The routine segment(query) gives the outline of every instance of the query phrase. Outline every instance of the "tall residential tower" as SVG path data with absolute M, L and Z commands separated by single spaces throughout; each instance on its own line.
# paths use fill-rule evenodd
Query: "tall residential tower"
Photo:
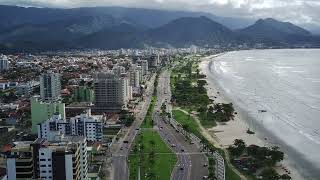
M 9 62 L 7 56 L 1 54 L 0 57 L 0 72 L 3 71 L 5 71 L 9 69 Z
M 104 111 L 118 111 L 122 109 L 122 108 L 125 104 L 125 100 L 124 93 L 126 90 L 124 86 L 124 83 L 122 78 L 115 74 L 111 72 L 100 72 L 95 75 L 94 85 L 95 97 L 95 103 L 94 103 L 97 110 Z
M 60 74 L 56 73 L 51 72 L 53 71 L 49 71 L 46 73 L 44 73 L 40 75 L 40 96 L 42 100 L 47 101 L 45 100 L 54 101 L 60 99 L 61 95 L 60 94 L 61 89 Z

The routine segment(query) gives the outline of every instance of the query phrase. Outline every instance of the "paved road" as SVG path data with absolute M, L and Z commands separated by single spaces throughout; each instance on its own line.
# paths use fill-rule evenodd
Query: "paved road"
M 156 129 L 158 129 L 159 133 L 162 138 L 171 148 L 177 155 L 178 160 L 177 164 L 172 173 L 171 178 L 173 180 L 199 180 L 208 175 L 208 168 L 203 166 L 206 164 L 208 164 L 206 156 L 201 152 L 196 144 L 191 144 L 181 133 L 176 131 L 170 124 L 163 120 L 159 113 L 162 103 L 166 103 L 167 112 L 171 112 L 172 108 L 170 101 L 171 97 L 170 84 L 170 74 L 168 71 L 164 71 L 164 72 L 160 74 L 158 83 L 157 92 L 157 101 L 154 113 L 153 114 L 154 122 L 156 122 Z
M 131 145 L 134 140 L 140 126 L 143 121 L 144 117 L 145 117 L 150 103 L 154 88 L 153 86 L 155 78 L 155 74 L 148 83 L 147 88 L 145 95 L 145 100 L 140 103 L 137 108 L 138 108 L 138 112 L 139 113 L 135 114 L 136 119 L 130 128 L 123 128 L 122 130 L 125 134 L 123 138 L 120 138 L 117 142 L 113 144 L 111 151 L 111 152 L 115 152 L 112 155 L 112 174 L 111 176 L 113 180 L 125 180 L 129 179 L 129 171 L 127 162 L 127 158 L 129 154 Z M 129 143 L 124 143 L 124 141 L 126 141 Z
M 171 97 L 170 86 L 170 75 L 168 71 L 164 71 L 159 77 L 159 81 L 157 89 L 157 101 L 153 116 L 155 124 L 156 124 L 154 128 L 157 129 L 161 137 L 176 154 L 178 159 L 176 166 L 173 171 L 171 177 L 172 180 L 199 180 L 208 175 L 208 168 L 203 165 L 208 164 L 206 156 L 201 152 L 196 144 L 192 144 L 180 133 L 163 120 L 158 111 L 160 112 L 160 108 L 163 102 L 166 102 L 167 111 L 171 112 L 172 108 L 170 102 Z M 131 145 L 143 120 L 146 115 L 151 99 L 153 91 L 153 83 L 155 78 L 154 75 L 149 83 L 145 101 L 138 107 L 140 112 L 136 115 L 136 119 L 130 128 L 125 128 L 122 130 L 126 135 L 113 145 L 111 152 L 115 152 L 112 156 L 112 175 L 113 180 L 125 180 L 129 179 L 129 172 L 127 162 L 127 158 L 129 154 Z M 124 141 L 128 141 L 128 143 L 124 143 Z

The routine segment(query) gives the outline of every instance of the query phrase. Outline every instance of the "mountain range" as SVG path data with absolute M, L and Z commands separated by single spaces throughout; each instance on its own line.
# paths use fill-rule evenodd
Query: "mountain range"
M 217 45 L 227 46 L 230 45 L 245 44 L 252 45 L 258 43 L 263 43 L 272 46 L 280 46 L 303 45 L 320 46 L 320 37 L 315 35 L 304 29 L 288 22 L 281 22 L 270 18 L 257 20 L 254 24 L 251 20 L 236 18 L 220 17 L 206 13 L 155 10 L 134 8 L 110 7 L 83 8 L 67 9 L 33 8 L 28 8 L 12 6 L 0 6 L 0 51 L 33 51 L 88 48 L 117 49 L 120 48 L 139 48 L 151 46 L 164 47 L 188 47 L 191 45 L 210 47 Z

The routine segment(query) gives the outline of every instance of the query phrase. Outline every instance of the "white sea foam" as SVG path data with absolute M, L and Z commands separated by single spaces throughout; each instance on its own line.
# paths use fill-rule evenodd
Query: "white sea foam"
M 257 123 L 261 123 L 271 134 L 275 135 L 281 144 L 286 147 L 290 147 L 288 154 L 302 154 L 302 157 L 291 157 L 298 166 L 304 164 L 313 164 L 313 166 L 299 167 L 314 177 L 320 177 L 320 155 L 314 152 L 320 152 L 320 113 L 319 109 L 320 105 L 320 62 L 317 57 L 320 57 L 320 50 L 281 50 L 270 50 L 266 51 L 241 51 L 227 54 L 225 59 L 221 55 L 214 64 L 214 73 L 220 85 L 230 96 L 233 103 L 250 111 L 247 113 L 257 117 Z M 262 114 L 257 113 L 259 109 L 266 109 L 267 113 Z

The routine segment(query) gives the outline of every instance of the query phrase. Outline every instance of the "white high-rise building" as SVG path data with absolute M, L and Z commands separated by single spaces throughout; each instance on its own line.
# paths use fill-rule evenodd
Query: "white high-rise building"
M 40 179 L 59 179 L 71 180 L 75 179 L 84 180 L 88 180 L 87 150 L 87 143 L 85 137 L 75 136 L 67 136 L 65 137 L 61 137 L 58 141 L 54 142 L 49 141 L 49 145 L 39 148 L 39 173 Z
M 139 73 L 139 80 L 141 84 L 143 82 L 143 78 L 142 67 L 141 66 L 137 66 L 136 68 Z
M 140 87 L 140 72 L 138 68 L 137 69 L 137 65 L 133 64 L 129 70 L 128 72 L 129 78 L 129 80 L 130 86 L 135 87 Z
M 88 113 L 79 115 L 80 116 L 73 117 L 69 119 L 71 120 L 67 120 L 61 117 L 61 115 L 57 114 L 53 115 L 51 118 L 44 122 L 43 122 L 37 126 L 38 128 L 38 138 L 41 138 L 49 140 L 54 140 L 55 136 L 59 134 L 70 136 L 84 136 L 89 141 L 95 142 L 96 141 L 102 141 L 102 133 L 103 127 L 102 116 L 92 116 L 89 110 Z
M 29 142 L 13 142 L 14 146 L 11 150 L 6 156 L 6 175 L 7 180 L 13 180 L 32 179 L 34 176 L 34 171 L 35 171 L 33 167 L 34 161 L 32 149 L 30 145 L 32 142 L 27 141 Z M 30 168 L 25 168 L 27 167 L 32 167 Z
M 0 72 L 3 71 L 5 71 L 9 69 L 9 61 L 7 57 L 8 56 L 6 56 L 2 54 L 0 56 Z
M 44 73 L 40 75 L 40 97 L 44 100 L 54 101 L 60 99 L 61 95 L 60 93 L 61 89 L 60 74 L 51 72 L 51 71 L 46 72 L 48 73 Z
M 54 141 L 49 141 L 39 138 L 32 142 L 14 142 L 16 145 L 12 149 L 10 154 L 7 154 L 6 160 L 7 170 L 7 180 L 15 180 L 19 179 L 23 180 L 28 179 L 46 179 L 69 180 L 88 180 L 87 143 L 86 138 L 82 136 L 65 136 L 57 135 Z
M 142 67 L 142 75 L 146 75 L 148 71 L 148 61 L 146 60 L 141 60 L 136 62 Z
M 84 114 L 71 118 L 70 117 L 70 122 L 72 130 L 72 135 L 75 135 L 82 136 L 86 137 L 87 141 L 91 141 L 93 142 L 98 141 L 102 141 L 103 133 L 103 123 L 102 116 L 92 116 L 90 112 L 90 110 L 88 113 Z
M 129 100 L 133 99 L 132 98 L 132 86 L 130 86 L 130 82 L 127 76 L 127 74 L 122 74 L 121 79 L 121 83 L 123 87 L 123 91 L 124 103 L 127 104 Z
M 115 75 L 119 76 L 124 73 L 126 72 L 126 71 L 125 67 L 117 65 L 115 65 L 112 70 Z

